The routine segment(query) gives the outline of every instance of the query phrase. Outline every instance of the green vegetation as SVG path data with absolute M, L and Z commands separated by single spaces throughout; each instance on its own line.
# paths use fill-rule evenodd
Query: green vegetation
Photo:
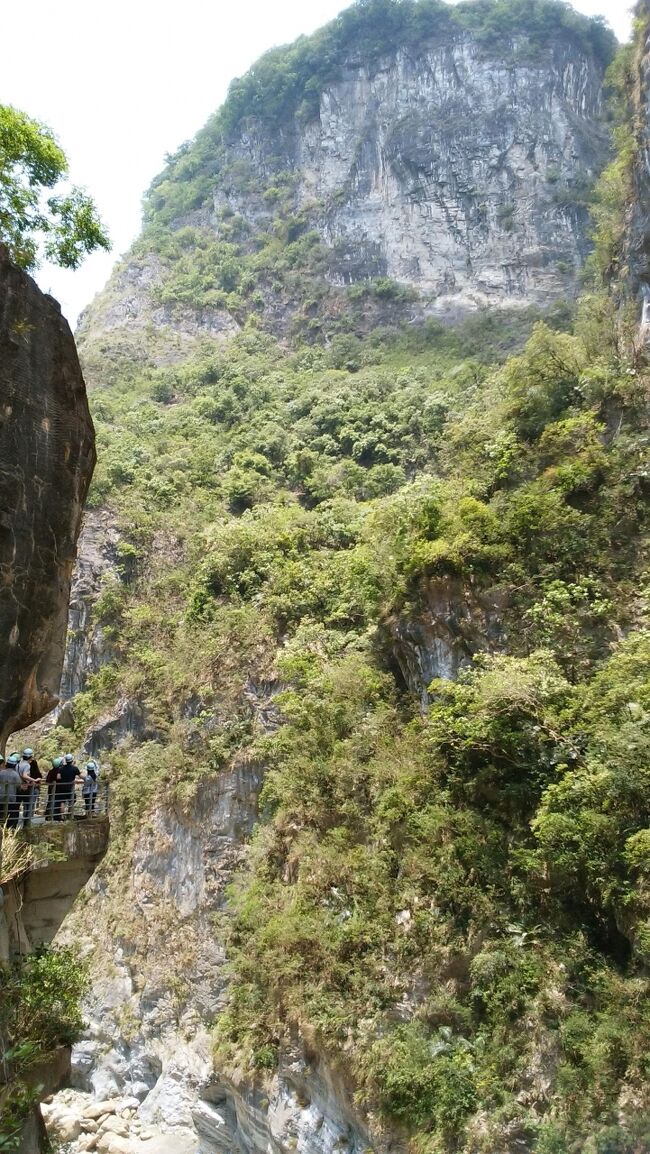
M 332 22 L 309 37 L 300 37 L 293 45 L 271 49 L 244 77 L 233 81 L 226 102 L 195 138 L 169 159 L 167 168 L 153 183 L 145 201 L 145 218 L 153 225 L 165 225 L 208 202 L 216 180 L 229 184 L 233 172 L 223 170 L 223 143 L 232 140 L 245 121 L 252 118 L 261 123 L 272 138 L 273 132 L 296 116 L 301 123 L 316 116 L 323 88 L 340 78 L 346 58 L 351 56 L 373 67 L 399 44 L 411 52 L 420 52 L 423 45 L 468 32 L 489 51 L 497 44 L 501 55 L 509 38 L 511 53 L 535 60 L 548 46 L 549 38 L 569 39 L 593 56 L 605 68 L 614 56 L 615 39 L 600 19 L 586 19 L 560 0 L 466 0 L 453 6 L 440 0 L 358 0 Z
M 71 1045 L 80 1035 L 82 1027 L 80 1001 L 87 988 L 87 976 L 79 960 L 71 950 L 63 948 L 49 950 L 42 948 L 1 968 L 2 997 L 0 1001 L 0 1151 L 17 1150 L 20 1146 L 22 1124 L 34 1103 L 38 1101 L 42 1087 L 39 1081 L 44 1065 L 58 1047 Z
M 318 343 L 352 333 L 368 334 L 380 327 L 399 328 L 413 318 L 415 293 L 385 276 L 384 266 L 369 244 L 358 283 L 348 285 L 350 255 L 343 240 L 327 245 L 323 239 L 330 213 L 355 194 L 350 184 L 342 185 L 331 196 L 307 201 L 299 195 L 295 148 L 296 133 L 318 114 L 322 90 L 345 75 L 346 60 L 361 61 L 372 72 L 398 45 L 415 57 L 430 48 L 471 35 L 475 50 L 535 67 L 548 67 L 568 50 L 583 52 L 603 72 L 613 57 L 615 40 L 600 20 L 588 20 L 557 0 L 466 0 L 456 5 L 437 0 L 359 0 L 331 23 L 311 36 L 265 54 L 245 76 L 233 82 L 226 101 L 193 140 L 182 146 L 151 186 L 144 203 L 145 227 L 132 255 L 148 269 L 154 263 L 153 303 L 181 322 L 188 313 L 202 324 L 231 320 L 242 326 L 255 317 L 263 328 L 284 332 L 291 341 Z M 562 181 L 558 171 L 551 194 L 561 211 L 582 212 L 592 195 L 591 180 Z M 497 224 L 504 233 L 516 227 L 516 205 L 507 200 L 498 210 Z M 556 271 L 570 272 L 570 265 L 560 263 Z
M 32 269 L 38 264 L 40 243 L 44 241 L 44 253 L 47 259 L 64 267 L 77 268 L 85 255 L 99 248 L 110 249 L 109 240 L 90 197 L 80 187 L 59 187 L 68 170 L 68 162 L 50 129 L 9 105 L 0 105 L 0 242 L 7 246 L 13 260 L 25 269 Z
M 180 364 L 152 368 L 102 357 L 101 370 L 113 384 L 93 395 L 101 456 L 91 502 L 114 509 L 123 535 L 121 578 L 108 584 L 96 610 L 116 655 L 76 701 L 77 733 L 120 696 L 141 701 L 152 737 L 114 760 L 114 877 L 129 867 L 127 847 L 162 784 L 175 805 L 189 806 L 197 783 L 248 759 L 267 766 L 260 823 L 247 870 L 233 889 L 229 947 L 234 971 L 230 1005 L 216 1027 L 218 1060 L 264 1074 L 296 1034 L 316 1038 L 333 1060 L 343 1045 L 359 1101 L 370 1114 L 405 1126 L 426 1150 L 489 1150 L 514 1128 L 534 1150 L 576 1151 L 587 1134 L 616 1134 L 621 1150 L 633 1131 L 615 1106 L 620 1093 L 642 1102 L 648 1082 L 644 974 L 650 939 L 645 875 L 649 645 L 643 587 L 647 500 L 644 449 L 645 369 L 619 353 L 615 322 L 604 297 L 584 300 L 570 334 L 537 322 L 524 349 L 501 363 L 508 340 L 493 317 L 454 332 L 433 325 L 404 337 L 342 338 L 329 349 L 298 344 L 290 353 L 253 328 Z M 494 603 L 504 655 L 478 657 L 455 683 L 435 681 L 425 717 L 397 670 L 396 620 L 428 622 L 430 599 L 445 588 L 470 609 L 467 653 L 484 645 L 481 603 Z M 276 703 L 285 724 L 267 734 L 241 691 L 248 677 L 285 686 Z M 132 932 L 125 892 L 112 898 Z
M 220 161 L 215 143 L 260 101 L 273 117 L 305 100 L 302 72 L 316 44 L 322 69 L 340 61 L 335 22 L 320 38 L 274 55 L 237 88 L 225 115 L 179 157 L 150 197 L 150 222 L 135 259 L 154 253 L 169 270 L 158 291 L 161 307 L 225 303 L 243 329 L 225 344 L 208 339 L 173 359 L 153 325 L 138 358 L 125 337 L 86 345 L 100 455 L 90 503 L 111 510 L 122 537 L 117 577 L 108 580 L 94 612 L 114 655 L 74 703 L 76 738 L 123 698 L 142 709 L 142 736 L 112 757 L 114 831 L 107 905 L 143 969 L 182 950 L 181 974 L 190 972 L 195 924 L 164 904 L 146 920 L 134 916 L 129 879 L 135 838 L 152 832 L 161 792 L 176 812 L 192 813 L 203 786 L 233 768 L 264 773 L 258 825 L 218 923 L 232 964 L 229 1002 L 214 1024 L 215 1059 L 229 1074 L 263 1081 L 298 1046 L 340 1068 L 373 1133 L 392 1126 L 413 1154 L 489 1154 L 507 1148 L 546 1154 L 640 1154 L 650 1139 L 648 969 L 650 950 L 649 826 L 650 623 L 648 611 L 648 365 L 602 281 L 604 271 L 623 272 L 624 216 L 616 199 L 632 187 L 628 136 L 601 187 L 592 289 L 571 317 L 481 315 L 461 328 L 377 326 L 377 300 L 399 306 L 401 289 L 383 278 L 348 293 L 351 320 L 328 317 L 331 301 L 318 292 L 322 246 L 292 207 L 292 179 L 285 173 L 256 193 L 269 210 L 253 236 L 235 213 L 224 210 L 218 239 L 193 226 L 170 231 L 166 223 L 202 199 Z M 485 39 L 521 25 L 524 5 L 371 2 L 343 14 L 350 43 L 370 19 L 369 57 L 419 21 L 473 22 Z M 609 52 L 607 34 L 558 4 L 526 4 L 527 51 L 553 29 L 590 38 L 594 52 Z M 301 322 L 285 346 L 259 330 L 257 316 L 275 282 L 304 302 Z M 225 178 L 248 193 L 252 171 L 239 161 Z

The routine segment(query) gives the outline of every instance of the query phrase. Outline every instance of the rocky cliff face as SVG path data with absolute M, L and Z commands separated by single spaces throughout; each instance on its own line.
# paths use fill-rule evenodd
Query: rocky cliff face
M 312 107 L 318 77 L 308 72 L 309 112 L 296 96 L 270 119 L 253 106 L 225 129 L 236 92 L 192 144 L 185 146 L 153 186 L 148 199 L 149 229 L 84 318 L 81 334 L 92 343 L 124 334 L 125 346 L 162 361 L 181 357 L 193 340 L 221 340 L 233 333 L 252 310 L 261 315 L 265 326 L 278 333 L 337 331 L 343 316 L 359 328 L 438 315 L 451 320 L 485 306 L 542 308 L 576 291 L 580 269 L 589 250 L 588 194 L 609 153 L 603 105 L 603 77 L 610 51 L 551 23 L 546 37 L 533 37 L 525 23 L 489 40 L 446 16 L 442 32 L 439 12 L 422 24 L 422 36 L 401 46 L 398 37 L 368 58 L 362 44 L 322 48 L 338 60 L 331 78 L 322 79 L 316 105 Z M 278 240 L 296 246 L 288 260 L 276 261 Z M 368 8 L 368 40 L 386 5 L 377 4 L 377 15 Z M 265 62 L 240 83 L 253 85 Z M 259 97 L 258 104 L 273 104 L 274 92 Z M 157 333 L 155 341 L 144 342 L 145 331 Z M 286 71 L 296 67 L 287 55 Z
M 279 165 L 276 143 L 253 125 L 232 148 L 229 163 L 248 164 L 255 177 L 286 167 L 296 176 L 296 205 L 310 213 L 330 252 L 329 274 L 335 283 L 350 284 L 386 277 L 412 288 L 435 312 L 461 312 L 488 304 L 545 304 L 572 289 L 588 248 L 585 192 L 604 162 L 607 141 L 602 122 L 602 74 L 593 60 L 569 43 L 551 42 L 541 59 L 514 62 L 505 54 L 486 51 L 469 36 L 442 45 L 425 46 L 418 52 L 398 50 L 373 69 L 352 60 L 346 62 L 345 77 L 321 94 L 319 116 L 300 131 L 294 127 Z M 264 211 L 264 198 L 238 193 L 227 178 L 213 199 L 217 215 L 234 210 L 255 226 Z
M 91 623 L 91 613 L 107 581 L 117 581 L 117 547 L 119 539 L 116 529 L 108 513 L 100 510 L 89 510 L 84 517 L 78 545 L 78 554 L 72 582 L 69 608 L 67 641 L 60 688 L 60 697 L 64 703 L 84 689 L 89 675 L 96 672 L 110 657 L 111 651 L 100 625 Z
M 0 633 L 3 641 L 0 659 L 0 746 L 11 733 L 40 719 L 57 701 L 65 647 L 70 587 L 83 506 L 95 463 L 94 432 L 74 340 L 56 301 L 40 292 L 33 280 L 11 262 L 5 249 L 0 246 Z M 35 864 L 5 879 L 0 891 L 0 963 L 51 941 L 75 899 L 105 853 L 108 840 L 108 821 L 102 818 L 83 831 L 61 826 L 41 841 Z M 30 1070 L 27 1084 L 41 1094 L 57 1089 L 69 1071 L 69 1048 L 63 1047 Z M 36 1106 L 27 1117 L 19 1143 L 20 1154 L 33 1154 L 42 1147 L 43 1126 Z M 3 1101 L 12 1104 L 11 1060 L 3 1050 Z
M 31 278 L 11 264 L 5 250 L 0 250 L 0 629 L 4 641 L 0 662 L 0 735 L 3 740 L 11 732 L 29 724 L 51 709 L 57 698 L 65 644 L 69 593 L 82 510 L 95 461 L 94 434 L 74 341 L 56 301 L 41 293 Z
M 90 938 L 90 921 L 106 936 L 101 940 L 102 962 L 93 982 L 87 1038 L 73 1050 L 72 1085 L 100 1101 L 127 1101 L 136 1105 L 136 1116 L 127 1129 L 132 1151 L 138 1150 L 141 1127 L 153 1127 L 156 1134 L 171 1130 L 180 1144 L 190 1139 L 190 1149 L 205 1154 L 259 1151 L 307 1154 L 358 1154 L 370 1150 L 371 1138 L 352 1107 L 343 1077 L 330 1070 L 315 1051 L 309 1055 L 299 1047 L 285 1055 L 277 1075 L 256 1086 L 244 1078 L 223 1080 L 215 1074 L 208 1024 L 222 1008 L 227 987 L 226 959 L 214 926 L 225 905 L 225 890 L 242 860 L 246 842 L 256 819 L 262 767 L 247 764 L 222 775 L 217 781 L 199 789 L 191 813 L 184 815 L 160 808 L 136 840 L 129 891 L 134 903 L 137 929 L 121 929 L 117 937 L 94 916 L 105 895 L 106 881 L 98 876 L 89 886 L 90 903 L 68 922 L 63 939 Z M 168 965 L 171 953 L 191 983 L 179 1004 L 170 993 Z M 65 1099 L 65 1116 L 82 1114 L 87 1098 Z M 78 1150 L 86 1149 L 82 1136 Z
M 628 274 L 627 292 L 639 296 L 647 303 L 643 321 L 647 329 L 650 319 L 648 312 L 650 305 L 650 220 L 647 209 L 650 196 L 650 35 L 639 36 L 634 64 L 635 87 L 633 97 L 636 115 L 635 125 L 636 139 L 635 159 L 632 179 L 633 195 L 629 208 L 626 232 L 625 254 Z M 647 0 L 640 0 L 636 9 L 636 16 L 647 25 L 650 20 L 650 5 Z
M 31 953 L 34 949 L 51 943 L 78 895 L 106 853 L 109 834 L 109 825 L 107 817 L 98 817 L 92 823 L 62 824 L 56 828 L 48 827 L 46 837 L 42 827 L 36 839 L 40 855 L 34 867 L 4 884 L 0 891 L 0 961 L 5 962 L 16 955 Z

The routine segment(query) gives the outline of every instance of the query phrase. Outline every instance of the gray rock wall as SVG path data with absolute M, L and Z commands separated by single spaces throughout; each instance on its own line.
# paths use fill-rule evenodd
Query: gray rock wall
M 384 634 L 391 655 L 409 692 L 418 697 L 425 710 L 429 703 L 428 687 L 434 679 L 455 680 L 462 669 L 469 666 L 474 655 L 480 652 L 497 652 L 505 649 L 507 640 L 503 625 L 503 614 L 508 605 L 505 590 L 497 588 L 488 589 L 470 588 L 454 578 L 427 582 L 419 591 L 419 611 L 394 615 L 385 625 Z
M 382 275 L 415 289 L 429 312 L 456 315 L 487 305 L 544 305 L 575 289 L 577 276 L 589 248 L 586 192 L 605 163 L 609 141 L 603 122 L 602 69 L 568 37 L 551 36 L 547 47 L 535 56 L 515 40 L 488 50 L 467 34 L 421 49 L 420 53 L 399 49 L 375 68 L 349 62 L 344 78 L 322 92 L 319 117 L 305 126 L 294 126 L 279 140 L 251 124 L 228 153 L 227 160 L 250 165 L 259 191 L 272 182 L 273 169 L 287 167 L 297 178 L 296 207 L 309 211 L 331 253 L 330 279 L 339 284 L 362 282 Z M 215 193 L 215 210 L 232 209 L 256 228 L 270 213 L 262 195 L 237 191 L 227 176 Z
M 470 309 L 493 302 L 546 304 L 571 286 L 587 252 L 587 213 L 580 196 L 604 163 L 606 141 L 600 123 L 602 77 L 590 59 L 577 53 L 570 44 L 552 44 L 541 60 L 513 63 L 507 53 L 497 58 L 468 39 L 430 49 L 417 58 L 401 50 L 374 75 L 363 68 L 351 69 L 347 78 L 322 95 L 320 118 L 298 137 L 296 160 L 302 174 L 300 198 L 324 200 L 323 231 L 336 256 L 334 270 L 339 279 L 353 281 L 378 273 L 410 285 L 434 303 L 436 311 Z
M 639 0 L 636 6 L 636 15 L 641 24 L 637 40 L 637 58 L 635 62 L 635 88 L 633 94 L 637 145 L 633 176 L 634 195 L 628 210 L 625 250 L 626 295 L 639 297 L 639 309 L 643 300 L 647 302 L 644 316 L 646 344 L 650 333 L 650 212 L 648 208 L 650 204 L 650 0 Z
M 5 961 L 16 955 L 29 953 L 38 946 L 51 943 L 78 895 L 106 853 L 109 837 L 109 823 L 107 817 L 97 817 L 88 822 L 33 827 L 32 838 L 36 848 L 37 865 L 0 886 L 0 961 Z
M 319 236 L 326 252 L 315 276 L 337 300 L 336 313 L 346 306 L 344 287 L 387 278 L 410 290 L 412 300 L 388 295 L 363 302 L 368 325 L 421 320 L 430 314 L 452 321 L 485 307 L 545 307 L 578 291 L 580 271 L 590 248 L 589 194 L 610 153 L 603 97 L 603 65 L 569 33 L 551 33 L 544 47 L 511 36 L 487 47 L 468 32 L 458 32 L 409 50 L 399 47 L 371 67 L 350 57 L 343 68 L 341 79 L 323 88 L 318 116 L 306 123 L 291 115 L 274 129 L 249 118 L 229 143 L 215 142 L 206 183 L 213 185 L 204 204 L 174 224 L 194 226 L 229 240 L 232 218 L 242 218 L 243 250 L 256 252 L 261 232 L 285 229 L 292 215 Z M 184 358 L 196 343 L 222 340 L 236 332 L 241 322 L 222 305 L 192 305 L 184 301 L 160 305 L 159 294 L 172 270 L 145 242 L 118 268 L 106 289 L 84 314 L 80 330 L 89 365 L 101 362 L 101 341 L 107 334 L 124 355 L 161 364 Z M 300 287 L 281 292 L 271 276 L 260 282 L 264 327 L 284 336 L 306 303 Z M 274 195 L 284 188 L 279 208 Z M 155 329 L 155 343 L 146 338 Z
M 97 672 L 112 656 L 101 626 L 91 622 L 92 611 L 106 583 L 119 581 L 117 566 L 119 537 L 111 515 L 106 510 L 90 510 L 85 514 L 79 539 L 70 597 L 67 642 L 59 695 L 64 703 L 83 690 L 90 675 Z
M 350 1104 L 344 1085 L 317 1055 L 285 1054 L 279 1073 L 263 1085 L 219 1081 L 214 1072 L 209 1024 L 222 1007 L 227 987 L 226 959 L 215 919 L 223 912 L 226 886 L 232 881 L 257 815 L 257 800 L 262 779 L 261 767 L 250 764 L 225 772 L 200 788 L 192 813 L 181 815 L 161 807 L 139 833 L 134 846 L 129 887 L 134 916 L 147 943 L 145 965 L 134 957 L 132 940 L 117 926 L 102 943 L 102 964 L 96 971 L 87 1006 L 88 1035 L 73 1051 L 72 1077 L 74 1086 L 101 1099 L 125 1096 L 140 1102 L 133 1122 L 181 1134 L 194 1133 L 200 1154 L 263 1154 L 359 1154 L 372 1148 L 369 1137 Z M 101 924 L 106 882 L 100 874 L 88 884 L 89 901 L 64 926 L 64 938 L 89 940 Z M 189 990 L 179 1007 L 169 989 L 169 964 L 179 965 L 181 957 L 184 976 L 190 978 Z
M 42 293 L 31 278 L 11 263 L 5 250 L 0 248 L 0 639 L 0 743 L 11 732 L 29 725 L 50 710 L 57 700 L 65 645 L 69 592 L 82 511 L 95 462 L 94 433 L 73 337 L 56 301 Z

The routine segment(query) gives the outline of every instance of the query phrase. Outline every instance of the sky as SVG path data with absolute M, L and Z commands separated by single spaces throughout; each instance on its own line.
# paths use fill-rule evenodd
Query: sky
M 104 284 L 116 259 L 125 252 L 139 231 L 142 194 L 164 164 L 165 156 L 194 134 L 222 102 L 232 79 L 246 71 L 263 51 L 315 30 L 347 6 L 347 0 L 198 0 L 24 0 L 20 5 L 4 3 L 2 12 L 3 58 L 0 79 L 0 103 L 11 104 L 52 127 L 69 159 L 71 180 L 90 191 L 111 234 L 112 254 L 93 254 L 76 273 L 45 266 L 36 275 L 41 286 L 58 298 L 70 323 Z M 574 0 L 574 7 L 585 14 L 604 16 L 621 40 L 629 36 L 631 22 L 627 0 Z

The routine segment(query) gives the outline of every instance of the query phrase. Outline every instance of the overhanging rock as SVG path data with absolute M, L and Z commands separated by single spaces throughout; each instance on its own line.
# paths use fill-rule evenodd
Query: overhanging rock
M 49 711 L 57 701 L 64 653 L 71 577 L 82 511 L 95 463 L 94 432 L 73 336 L 56 300 L 42 293 L 32 279 L 10 261 L 6 248 L 0 249 L 0 744 L 13 731 L 26 727 Z

